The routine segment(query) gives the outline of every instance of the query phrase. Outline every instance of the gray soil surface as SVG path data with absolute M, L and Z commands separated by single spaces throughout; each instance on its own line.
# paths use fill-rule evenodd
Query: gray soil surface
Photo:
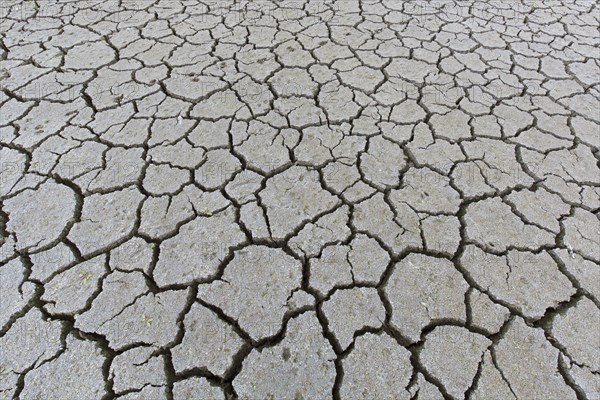
M 593 0 L 425 1 L 379 0 L 154 0 L 92 1 L 3 0 L 0 18 L 0 399 L 81 400 L 241 399 L 256 400 L 398 399 L 563 400 L 600 399 L 600 14 Z

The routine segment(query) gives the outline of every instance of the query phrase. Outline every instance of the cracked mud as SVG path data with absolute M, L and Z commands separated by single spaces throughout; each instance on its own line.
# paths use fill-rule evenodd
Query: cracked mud
M 600 399 L 600 10 L 593 0 L 491 1 L 313 0 L 251 1 L 157 0 L 89 1 L 4 0 L 0 8 L 0 174 L 0 347 L 0 399 L 163 399 L 387 399 Z

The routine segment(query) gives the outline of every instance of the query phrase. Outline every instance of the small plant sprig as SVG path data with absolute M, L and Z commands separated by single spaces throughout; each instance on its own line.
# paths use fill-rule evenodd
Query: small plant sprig
M 81 279 L 84 285 L 87 285 L 91 280 L 93 276 L 92 275 L 90 272 L 83 270 L 81 272 L 80 270 L 79 276 Z
M 142 317 L 142 321 L 149 327 L 151 326 L 153 322 L 153 318 L 145 314 L 143 314 Z

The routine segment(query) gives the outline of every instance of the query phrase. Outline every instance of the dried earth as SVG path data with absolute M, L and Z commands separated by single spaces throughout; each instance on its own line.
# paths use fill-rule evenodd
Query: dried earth
M 479 1 L 326 0 L 241 1 L 163 0 L 83 1 L 3 0 L 0 18 L 0 201 L 0 398 L 29 400 L 291 399 L 482 399 L 600 399 L 600 14 L 595 0 Z

